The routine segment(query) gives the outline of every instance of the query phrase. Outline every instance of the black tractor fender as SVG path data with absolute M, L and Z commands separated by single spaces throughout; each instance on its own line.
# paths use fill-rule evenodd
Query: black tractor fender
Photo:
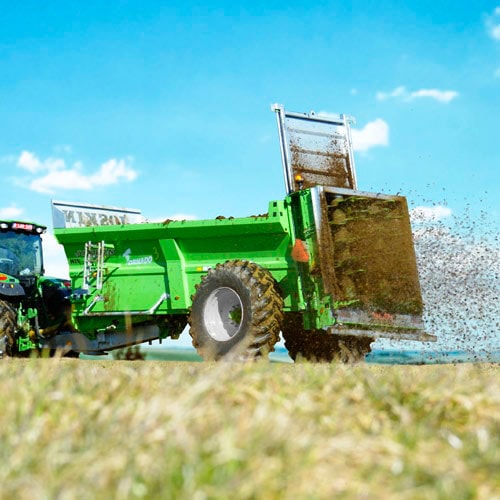
M 0 282 L 0 298 L 4 298 L 12 300 L 13 298 L 22 299 L 25 295 L 24 289 L 20 283 Z

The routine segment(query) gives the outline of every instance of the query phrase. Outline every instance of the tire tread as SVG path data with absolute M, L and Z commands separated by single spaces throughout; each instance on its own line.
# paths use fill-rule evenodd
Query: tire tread
M 244 349 L 238 353 L 238 360 L 250 360 L 261 357 L 265 357 L 274 350 L 274 345 L 279 339 L 279 334 L 283 320 L 283 299 L 278 290 L 276 282 L 270 272 L 253 262 L 241 260 L 233 260 L 218 264 L 207 273 L 196 287 L 196 292 L 191 298 L 193 303 L 197 294 L 201 292 L 207 287 L 211 286 L 210 282 L 217 273 L 230 273 L 237 277 L 245 287 L 249 290 L 251 307 L 251 321 L 245 341 Z M 226 356 L 226 353 L 214 352 L 200 341 L 200 335 L 197 325 L 190 314 L 189 318 L 190 330 L 193 345 L 204 359 L 220 359 Z

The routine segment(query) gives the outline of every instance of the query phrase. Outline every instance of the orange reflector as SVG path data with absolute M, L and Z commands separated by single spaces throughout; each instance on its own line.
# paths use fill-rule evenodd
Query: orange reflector
M 4 281 L 8 279 L 9 278 L 6 274 L 0 273 L 0 281 Z
M 303 241 L 299 239 L 298 238 L 295 242 L 294 246 L 291 253 L 292 258 L 297 262 L 309 262 L 309 254 L 306 247 L 306 243 Z

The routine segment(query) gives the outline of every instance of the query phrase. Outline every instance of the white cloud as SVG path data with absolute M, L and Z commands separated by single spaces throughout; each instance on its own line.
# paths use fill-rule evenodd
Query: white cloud
M 440 205 L 430 207 L 428 206 L 418 206 L 411 210 L 410 215 L 412 222 L 417 223 L 429 222 L 430 221 L 434 222 L 439 221 L 452 215 L 452 211 L 450 208 Z
M 486 17 L 486 27 L 489 34 L 494 40 L 500 41 L 500 5 L 494 9 L 492 14 Z
M 7 219 L 5 220 L 13 219 L 17 219 L 23 214 L 24 210 L 13 205 L 10 205 L 12 206 L 1 208 L 0 209 L 0 219 Z
M 396 87 L 393 91 L 387 93 L 385 92 L 380 92 L 382 91 L 377 92 L 376 97 L 379 100 L 385 100 L 389 98 L 407 97 L 408 93 L 405 87 L 403 86 L 398 86 L 400 87 Z
M 130 160 L 112 158 L 103 163 L 97 171 L 91 174 L 85 174 L 82 162 L 76 162 L 69 168 L 63 158 L 49 158 L 42 160 L 30 151 L 23 151 L 17 160 L 18 167 L 29 172 L 33 176 L 28 183 L 30 190 L 42 193 L 52 194 L 59 190 L 88 190 L 100 186 L 108 186 L 123 181 L 130 182 L 136 179 L 138 174 L 129 165 Z
M 376 98 L 379 100 L 386 100 L 391 98 L 400 99 L 404 101 L 412 101 L 419 98 L 431 98 L 439 102 L 447 103 L 459 96 L 459 92 L 452 90 L 426 89 L 421 89 L 409 92 L 404 86 L 400 86 L 389 92 L 382 92 L 380 91 L 376 93 Z
M 65 162 L 62 158 L 54 158 L 50 157 L 42 161 L 33 153 L 29 151 L 22 151 L 20 155 L 17 160 L 17 166 L 34 174 L 39 172 L 46 171 L 50 172 L 64 169 L 66 167 Z
M 366 151 L 371 148 L 377 146 L 387 146 L 389 143 L 389 125 L 382 119 L 378 118 L 375 120 L 368 123 L 361 129 L 351 129 L 352 135 L 353 145 L 354 151 Z
M 127 166 L 125 160 L 111 159 L 102 164 L 98 172 L 89 177 L 90 182 L 94 185 L 99 186 L 115 184 L 118 180 L 122 179 L 129 182 L 135 180 L 137 176 L 137 172 Z
M 45 169 L 51 172 L 55 171 L 59 171 L 65 169 L 66 165 L 64 160 L 60 158 L 47 158 L 44 163 L 44 165 Z
M 22 151 L 17 161 L 18 166 L 33 173 L 43 169 L 43 165 L 42 163 L 35 154 L 28 151 Z
M 44 261 L 45 275 L 60 278 L 69 278 L 69 268 L 63 246 L 58 243 L 55 237 L 52 233 L 46 233 L 42 236 L 43 242 Z
M 458 97 L 459 93 L 455 91 L 449 90 L 427 89 L 420 89 L 422 90 L 415 91 L 410 94 L 410 101 L 416 98 L 427 97 L 432 98 L 440 102 L 448 103 L 449 102 L 457 97 Z
M 31 190 L 42 193 L 52 194 L 59 189 L 74 190 L 90 190 L 93 186 L 89 178 L 81 174 L 77 168 L 72 168 L 74 169 L 59 171 L 52 171 L 42 177 L 32 180 L 29 186 Z

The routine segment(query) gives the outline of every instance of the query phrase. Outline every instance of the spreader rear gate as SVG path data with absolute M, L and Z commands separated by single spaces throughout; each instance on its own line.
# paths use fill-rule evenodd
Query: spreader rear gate
M 312 190 L 313 201 L 318 232 L 320 265 L 325 292 L 331 294 L 337 305 L 337 320 L 364 330 L 376 325 L 378 330 L 400 332 L 422 328 L 423 305 L 418 277 L 407 203 L 405 197 L 365 193 L 339 188 L 317 187 Z

